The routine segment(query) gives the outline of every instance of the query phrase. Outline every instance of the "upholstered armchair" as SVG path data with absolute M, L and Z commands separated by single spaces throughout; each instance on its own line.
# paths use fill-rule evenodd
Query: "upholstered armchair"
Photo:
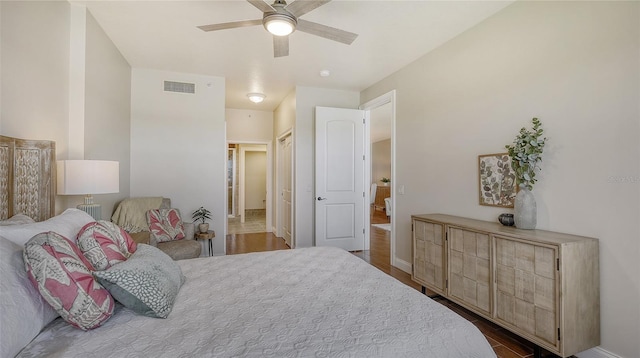
M 157 247 L 175 260 L 194 258 L 199 257 L 202 249 L 201 244 L 194 239 L 195 228 L 192 222 L 182 222 L 183 227 L 181 239 L 168 238 L 164 241 L 159 242 L 157 239 L 159 236 L 158 232 L 151 233 L 148 221 L 148 211 L 158 212 L 160 208 L 164 212 L 172 207 L 170 198 L 156 197 L 141 197 L 139 198 L 129 198 L 122 201 L 117 207 L 112 216 L 112 221 L 129 233 L 136 242 L 146 244 Z

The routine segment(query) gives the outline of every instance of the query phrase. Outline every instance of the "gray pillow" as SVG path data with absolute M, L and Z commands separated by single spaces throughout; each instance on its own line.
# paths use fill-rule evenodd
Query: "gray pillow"
M 160 250 L 149 245 L 139 244 L 135 253 L 130 256 L 128 260 L 114 265 L 106 270 L 93 272 L 97 281 L 107 289 L 116 300 L 135 312 L 149 317 L 166 318 L 170 313 L 180 288 L 185 280 L 180 268 L 170 257 Z

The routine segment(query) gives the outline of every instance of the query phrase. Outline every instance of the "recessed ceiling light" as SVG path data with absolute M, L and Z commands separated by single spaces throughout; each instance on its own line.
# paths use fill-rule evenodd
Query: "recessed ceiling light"
M 328 70 L 321 70 L 320 72 L 320 76 L 323 77 L 328 77 L 330 75 L 330 71 Z
M 250 101 L 255 103 L 259 103 L 263 101 L 266 97 L 264 94 L 260 93 L 251 93 L 247 94 L 247 96 Z

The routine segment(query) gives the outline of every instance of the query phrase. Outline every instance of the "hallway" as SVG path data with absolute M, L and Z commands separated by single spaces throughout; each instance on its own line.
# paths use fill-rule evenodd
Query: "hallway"
M 240 217 L 238 216 L 231 218 L 230 216 L 228 219 L 228 234 L 262 233 L 266 232 L 266 209 L 251 209 L 249 210 L 245 210 L 245 222 L 241 223 Z

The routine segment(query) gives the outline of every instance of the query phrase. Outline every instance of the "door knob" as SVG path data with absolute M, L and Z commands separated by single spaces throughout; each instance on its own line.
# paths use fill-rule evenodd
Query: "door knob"
M 317 200 L 320 201 L 328 199 L 327 198 L 318 197 Z

